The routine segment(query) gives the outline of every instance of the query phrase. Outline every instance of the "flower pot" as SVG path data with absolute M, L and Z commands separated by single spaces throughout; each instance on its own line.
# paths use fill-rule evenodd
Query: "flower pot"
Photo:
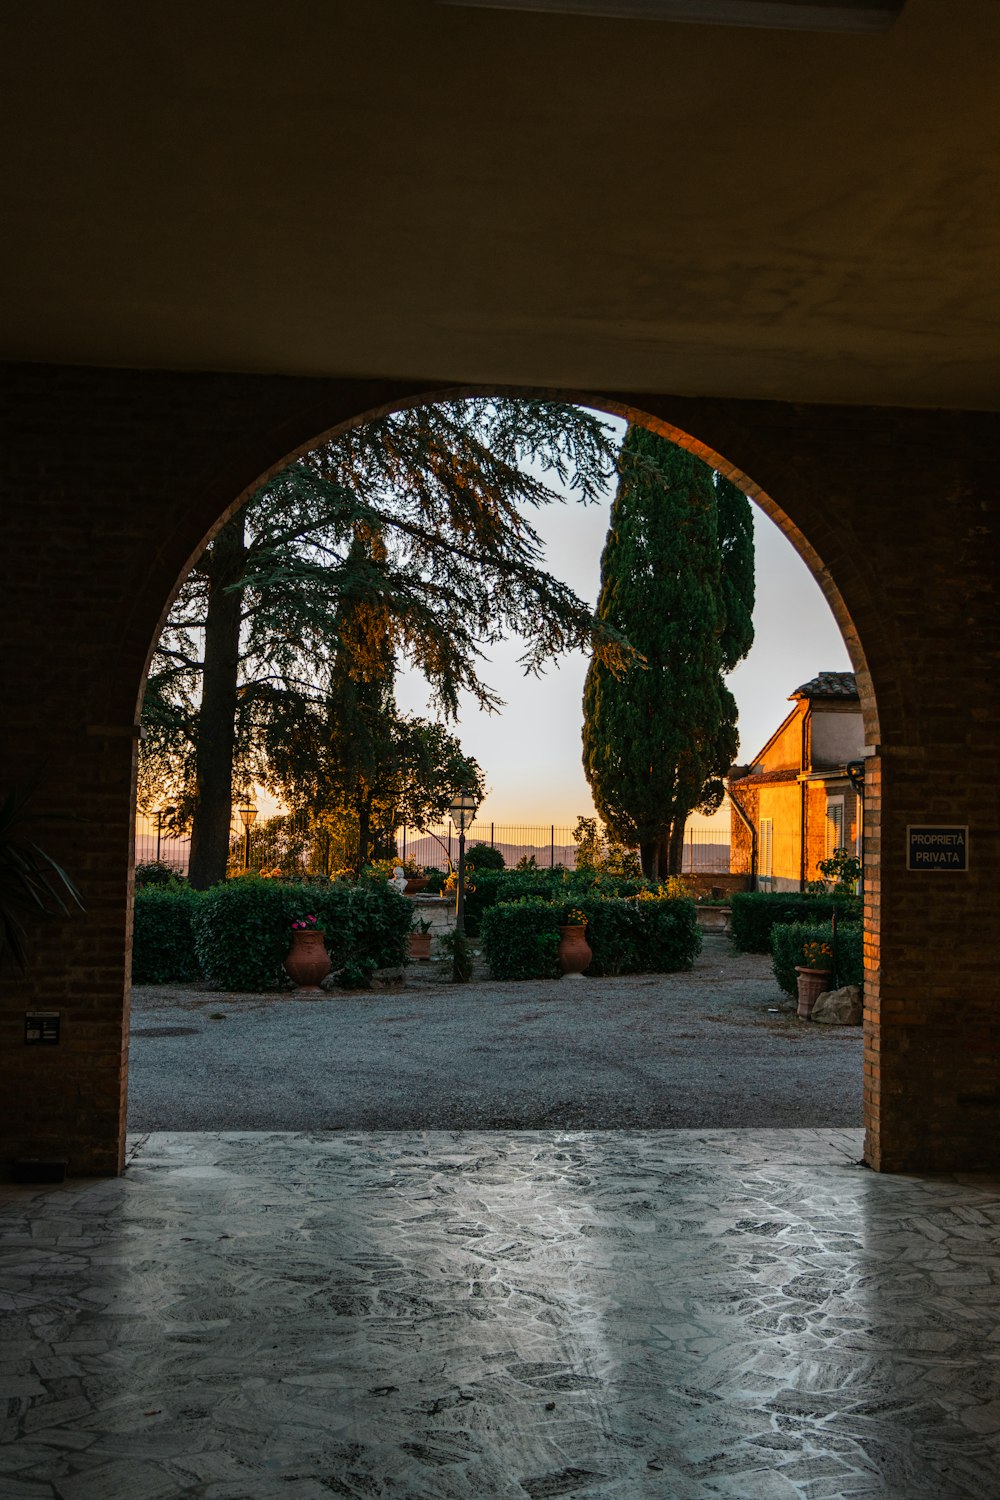
M 816 1001 L 821 993 L 827 989 L 831 970 L 796 966 L 798 997 L 797 1016 L 803 1019 L 809 1019 Z
M 431 933 L 411 932 L 408 938 L 408 957 L 414 961 L 429 961 L 431 956 Z
M 560 937 L 557 958 L 564 977 L 581 978 L 585 969 L 589 967 L 593 957 L 593 953 L 586 939 L 586 927 L 582 925 L 559 926 Z
M 424 889 L 429 883 L 429 876 L 410 876 L 407 880 L 404 890 L 404 895 L 412 895 Z
M 316 929 L 293 930 L 291 946 L 284 962 L 284 968 L 295 985 L 299 994 L 321 994 L 320 981 L 330 973 L 332 965 L 325 947 L 324 933 Z

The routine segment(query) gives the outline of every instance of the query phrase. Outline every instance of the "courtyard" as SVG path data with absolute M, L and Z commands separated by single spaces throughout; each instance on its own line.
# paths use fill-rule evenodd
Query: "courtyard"
M 797 1020 L 792 1001 L 779 990 L 768 957 L 734 953 L 725 936 L 708 936 L 691 972 L 598 979 L 497 982 L 480 970 L 470 985 L 451 984 L 443 964 L 409 966 L 402 989 L 386 992 L 335 992 L 313 1000 L 282 993 L 245 995 L 171 986 L 139 987 L 133 992 L 129 1122 L 131 1132 L 225 1130 L 599 1129 L 860 1127 L 862 1102 L 862 1040 L 860 1028 L 819 1026 Z

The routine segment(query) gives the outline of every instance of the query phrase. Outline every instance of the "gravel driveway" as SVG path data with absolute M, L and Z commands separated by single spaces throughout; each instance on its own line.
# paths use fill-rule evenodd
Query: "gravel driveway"
M 225 994 L 177 986 L 137 987 L 133 994 L 129 1130 L 483 1129 L 858 1126 L 861 1122 L 862 1044 L 860 1028 L 830 1028 L 797 1021 L 790 1002 L 776 987 L 768 958 L 733 954 L 727 939 L 712 936 L 692 972 L 678 975 L 498 983 L 485 976 L 464 987 L 450 984 L 436 964 L 410 967 L 404 990 L 388 993 L 335 993 L 314 1001 L 280 995 Z

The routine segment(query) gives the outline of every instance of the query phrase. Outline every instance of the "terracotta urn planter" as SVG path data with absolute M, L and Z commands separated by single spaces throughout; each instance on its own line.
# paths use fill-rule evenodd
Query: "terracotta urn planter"
M 429 883 L 429 876 L 412 876 L 407 878 L 403 894 L 408 895 L 412 895 L 424 889 Z
M 332 965 L 324 943 L 325 934 L 320 930 L 313 928 L 293 930 L 291 947 L 284 961 L 284 968 L 296 986 L 298 994 L 321 994 L 320 981 L 330 973 Z
M 798 998 L 797 1014 L 799 1018 L 810 1019 L 814 1005 L 820 994 L 827 989 L 831 970 L 796 966 Z
M 559 926 L 560 939 L 557 956 L 559 965 L 564 976 L 570 978 L 583 978 L 583 972 L 592 962 L 593 954 L 586 938 L 586 927 L 582 925 Z
M 408 957 L 414 961 L 429 961 L 431 956 L 431 932 L 410 932 L 408 939 Z

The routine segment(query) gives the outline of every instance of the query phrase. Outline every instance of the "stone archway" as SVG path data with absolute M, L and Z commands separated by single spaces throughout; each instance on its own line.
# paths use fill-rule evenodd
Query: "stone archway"
M 147 656 L 178 581 L 215 526 L 267 475 L 328 433 L 400 404 L 468 394 L 468 388 L 429 382 L 357 382 L 16 366 L 4 371 L 14 408 L 25 417 L 3 457 L 7 586 L 0 609 L 11 642 L 4 766 L 6 780 L 25 780 L 41 759 L 50 767 L 43 802 L 80 820 L 53 831 L 52 849 L 78 875 L 87 900 L 87 916 L 58 926 L 62 949 L 50 973 L 0 987 L 8 1038 L 2 1155 L 65 1154 L 73 1171 L 113 1172 L 121 1167 L 127 1051 L 128 916 L 136 712 Z M 859 675 L 870 743 L 867 855 L 882 871 L 866 894 L 868 1161 L 881 1169 L 987 1165 L 1000 1151 L 981 1123 L 999 1095 L 990 994 L 965 1007 L 958 1026 L 951 997 L 977 970 L 969 939 L 993 904 L 988 871 L 940 877 L 931 921 L 921 892 L 904 878 L 894 853 L 907 823 L 927 813 L 925 764 L 933 757 L 940 785 L 934 810 L 941 821 L 968 808 L 987 784 L 985 740 L 955 737 L 941 701 L 973 704 L 988 664 L 992 565 L 981 538 L 1000 446 L 1000 424 L 992 415 L 814 407 L 645 394 L 523 390 L 633 415 L 690 444 L 747 488 L 795 542 L 831 602 Z M 60 1052 L 15 1048 L 24 1008 L 60 1007 L 66 1016 Z M 957 618 L 951 581 L 964 568 L 960 611 L 967 633 L 961 650 L 949 635 Z M 881 860 L 881 831 L 889 831 L 893 861 Z
M 327 427 L 269 465 L 213 523 L 213 531 L 266 480 L 296 458 L 353 427 L 360 426 L 387 411 L 468 397 L 499 395 L 518 397 L 539 396 L 586 406 L 643 425 L 696 454 L 742 489 L 778 526 L 791 541 L 819 583 L 844 636 L 859 683 L 867 744 L 878 744 L 879 736 L 875 696 L 858 634 L 833 575 L 787 512 L 749 475 L 724 454 L 672 422 L 647 410 L 645 403 L 582 392 L 555 391 L 529 392 L 515 388 L 452 387 L 428 390 L 396 402 L 385 403 Z M 877 922 L 873 922 L 876 906 L 870 902 L 867 915 L 866 986 L 868 995 L 877 994 L 878 974 Z M 877 849 L 877 808 L 867 830 L 870 848 Z M 137 718 L 141 707 L 141 685 L 136 707 Z M 186 566 L 171 594 L 175 593 L 186 572 Z

